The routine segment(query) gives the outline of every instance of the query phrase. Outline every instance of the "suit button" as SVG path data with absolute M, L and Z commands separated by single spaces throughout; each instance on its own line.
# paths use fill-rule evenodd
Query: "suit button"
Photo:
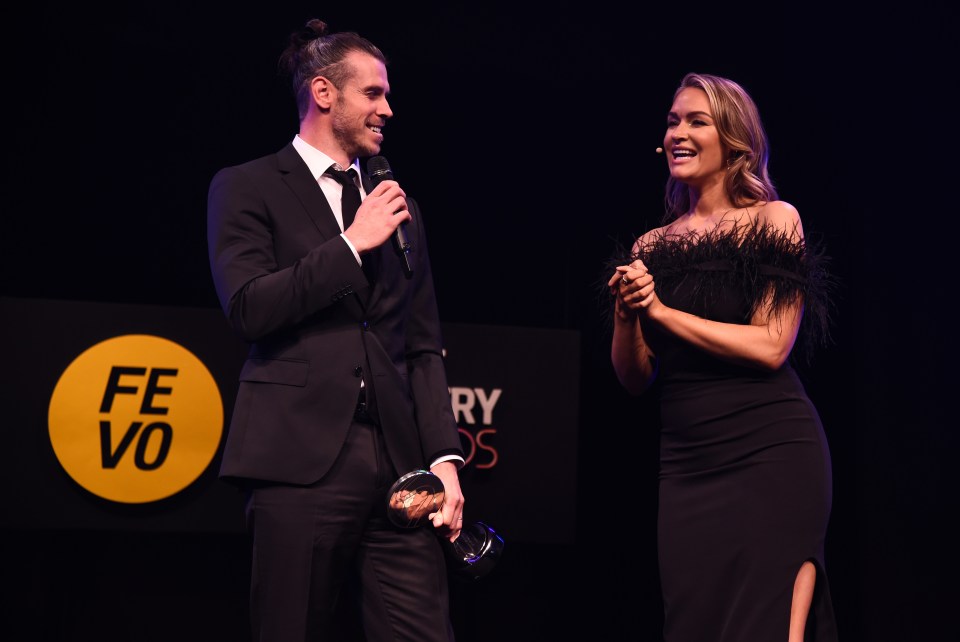
M 369 329 L 369 325 L 368 321 L 365 320 L 360 323 L 361 328 L 366 331 L 367 330 Z
M 361 377 L 363 372 L 362 367 L 358 365 L 358 366 L 355 367 L 354 372 L 354 376 L 359 378 L 360 377 Z

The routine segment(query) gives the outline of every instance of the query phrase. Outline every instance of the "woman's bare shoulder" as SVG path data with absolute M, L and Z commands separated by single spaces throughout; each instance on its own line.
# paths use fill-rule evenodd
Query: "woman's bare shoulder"
M 797 208 L 787 201 L 777 200 L 761 204 L 757 213 L 757 221 L 762 224 L 771 226 L 776 229 L 784 231 L 792 235 L 795 233 L 803 237 L 802 222 Z
M 662 237 L 669 232 L 670 224 L 655 228 L 654 228 L 646 232 L 637 238 L 632 249 L 635 254 L 643 247 L 648 245 L 657 239 Z

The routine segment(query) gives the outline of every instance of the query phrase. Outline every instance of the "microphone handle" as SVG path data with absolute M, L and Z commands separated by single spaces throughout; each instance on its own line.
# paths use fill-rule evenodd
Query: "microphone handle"
M 411 246 L 406 233 L 406 223 L 404 222 L 397 227 L 393 236 L 393 241 L 396 249 L 403 260 L 405 273 L 408 278 L 413 274 L 412 261 L 410 255 Z M 376 187 L 382 180 L 394 180 L 393 174 L 388 161 L 382 156 L 377 156 L 369 159 L 367 163 L 367 169 L 372 181 L 373 187 Z
M 399 225 L 396 229 L 393 238 L 395 246 L 399 252 L 404 262 L 404 268 L 407 276 L 412 276 L 413 271 L 410 254 L 411 247 L 406 234 L 406 222 Z

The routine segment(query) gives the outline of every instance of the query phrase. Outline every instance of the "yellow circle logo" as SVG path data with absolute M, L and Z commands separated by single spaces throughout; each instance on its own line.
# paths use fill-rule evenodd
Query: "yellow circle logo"
M 218 386 L 205 365 L 192 353 L 170 340 L 148 335 L 124 335 L 98 343 L 80 354 L 62 374 L 52 395 L 48 415 L 49 434 L 53 449 L 61 465 L 76 482 L 89 491 L 108 500 L 126 503 L 146 503 L 169 497 L 193 483 L 210 464 L 219 446 L 223 428 L 223 407 Z

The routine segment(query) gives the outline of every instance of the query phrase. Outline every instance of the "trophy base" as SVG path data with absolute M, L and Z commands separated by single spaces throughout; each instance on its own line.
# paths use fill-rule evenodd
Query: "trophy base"
M 500 559 L 504 546 L 504 540 L 488 525 L 483 522 L 475 522 L 468 527 L 464 527 L 454 542 L 445 541 L 448 566 L 454 575 L 459 578 L 471 581 L 479 579 L 487 575 L 494 567 Z

